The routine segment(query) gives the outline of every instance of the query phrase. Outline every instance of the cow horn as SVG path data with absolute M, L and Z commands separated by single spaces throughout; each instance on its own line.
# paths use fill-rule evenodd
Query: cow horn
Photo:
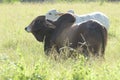
M 53 22 L 49 20 L 46 20 L 47 27 L 54 29 L 57 27 L 53 24 Z
M 71 9 L 66 12 L 70 13 L 74 14 L 74 10 Z

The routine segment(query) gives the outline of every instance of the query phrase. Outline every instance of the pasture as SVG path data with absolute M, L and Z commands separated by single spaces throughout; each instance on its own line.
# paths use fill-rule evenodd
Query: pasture
M 36 3 L 24 3 L 4 4 L 0 4 L 0 80 L 120 80 L 120 28 L 120 9 L 119 11 L 120 6 L 120 2 L 114 3 L 103 3 L 101 6 L 99 2 L 82 3 L 78 2 L 77 3 L 73 2 L 74 3 L 65 3 L 59 2 L 61 3 L 44 3 L 40 4 Z M 60 11 L 65 12 L 70 9 L 74 9 L 75 13 L 79 14 L 83 14 L 96 11 L 100 11 L 107 15 L 109 17 L 110 21 L 110 27 L 108 31 L 108 41 L 106 50 L 105 55 L 105 61 L 97 60 L 91 60 L 86 63 L 85 58 L 81 57 L 77 60 L 69 58 L 66 60 L 60 59 L 56 61 L 50 57 L 45 56 L 43 49 L 43 43 L 41 43 L 37 42 L 32 34 L 26 32 L 24 29 L 33 19 L 39 15 L 44 15 L 49 9 L 56 9 Z

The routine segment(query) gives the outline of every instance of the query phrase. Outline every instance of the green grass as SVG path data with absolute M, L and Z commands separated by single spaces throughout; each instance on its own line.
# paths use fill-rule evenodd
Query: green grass
M 120 3 L 105 3 L 101 6 L 99 2 L 93 3 L 81 3 L 77 2 L 79 3 L 58 3 L 50 4 L 52 3 L 34 4 L 26 3 L 4 4 L 0 4 L 0 16 L 1 14 L 0 21 L 0 80 L 51 80 L 119 80 L 120 72 L 120 26 L 120 12 L 119 7 L 120 9 Z M 110 28 L 108 32 L 108 41 L 105 56 L 105 61 L 95 60 L 91 59 L 90 61 L 86 62 L 83 57 L 81 57 L 77 60 L 73 59 L 68 59 L 66 60 L 60 59 L 56 61 L 50 57 L 46 57 L 43 50 L 43 43 L 41 43 L 37 42 L 32 34 L 25 32 L 24 28 L 37 16 L 40 15 L 44 15 L 49 9 L 56 9 L 65 12 L 70 9 L 74 9 L 76 14 L 83 14 L 96 11 L 100 11 L 104 13 L 109 17 L 110 21 Z

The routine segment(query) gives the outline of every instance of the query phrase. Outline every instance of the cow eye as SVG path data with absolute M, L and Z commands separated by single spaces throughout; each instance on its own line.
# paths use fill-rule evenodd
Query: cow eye
M 39 23 L 42 21 L 38 20 L 35 22 Z
M 39 24 L 41 21 L 40 20 L 36 20 L 35 23 L 35 24 Z
M 49 15 L 52 15 L 52 13 L 49 13 Z

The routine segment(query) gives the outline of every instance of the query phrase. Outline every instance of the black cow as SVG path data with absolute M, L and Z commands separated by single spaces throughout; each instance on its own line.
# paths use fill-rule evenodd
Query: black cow
M 49 21 L 49 22 L 45 20 L 45 17 L 43 18 L 40 16 L 33 20 L 29 27 L 25 28 L 26 31 L 28 31 L 30 30 L 36 38 L 37 40 L 41 42 L 45 37 L 45 44 L 44 48 L 45 51 L 49 49 L 53 46 L 55 46 L 56 49 L 59 53 L 59 49 L 60 49 L 66 45 L 66 41 L 67 42 L 67 46 L 73 48 L 73 49 L 82 48 L 84 54 L 88 56 L 91 53 L 95 56 L 101 55 L 102 57 L 104 54 L 107 41 L 107 32 L 104 26 L 103 26 L 99 23 L 97 21 L 91 20 L 84 22 L 78 25 L 73 23 L 75 22 L 75 17 L 70 14 L 63 14 L 58 20 L 54 22 Z M 101 54 L 98 53 L 101 51 Z
M 59 18 L 56 22 L 52 22 L 53 25 L 56 26 L 55 30 L 51 38 L 51 42 L 56 46 L 57 50 L 58 50 L 63 47 L 66 43 L 66 40 L 68 46 L 73 48 L 76 49 L 80 47 L 84 48 L 83 49 L 83 53 L 88 56 L 90 53 L 90 51 L 93 55 L 97 56 L 101 55 L 102 57 L 104 54 L 107 41 L 107 31 L 104 26 L 103 26 L 98 22 L 94 20 L 90 20 L 82 23 L 78 25 L 73 23 L 75 22 L 75 17 L 70 14 L 65 14 Z M 101 51 L 101 54 L 98 53 Z M 87 44 L 84 44 L 85 43 Z

